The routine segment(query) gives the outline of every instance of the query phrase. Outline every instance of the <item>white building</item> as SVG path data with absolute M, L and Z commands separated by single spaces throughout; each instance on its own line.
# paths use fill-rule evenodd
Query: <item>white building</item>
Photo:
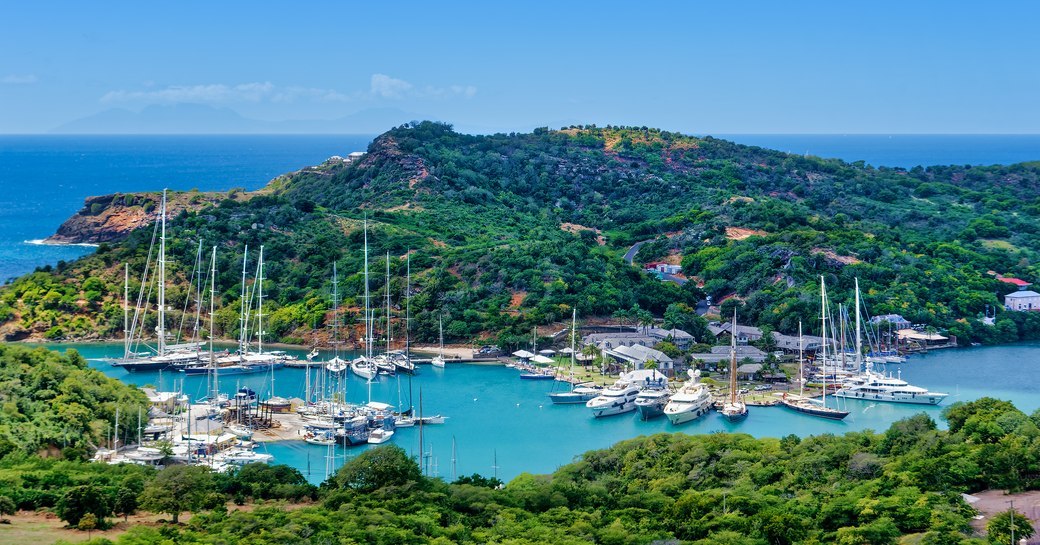
M 610 350 L 606 350 L 605 354 L 619 361 L 629 363 L 636 369 L 643 369 L 645 365 L 648 361 L 653 360 L 657 365 L 657 369 L 662 370 L 669 370 L 673 368 L 673 360 L 668 356 L 660 351 L 637 344 L 630 346 L 620 346 Z
M 1029 290 L 1011 292 L 1005 296 L 1005 309 L 1013 311 L 1040 311 L 1040 294 Z

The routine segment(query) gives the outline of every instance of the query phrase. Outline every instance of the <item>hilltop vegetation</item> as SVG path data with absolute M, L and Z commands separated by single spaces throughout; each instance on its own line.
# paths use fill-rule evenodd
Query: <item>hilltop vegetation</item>
M 981 325 L 984 309 L 1001 309 L 1003 295 L 1015 288 L 996 279 L 995 273 L 1036 279 L 1040 220 L 1040 169 L 1039 165 L 876 168 L 636 127 L 541 129 L 529 134 L 461 135 L 445 124 L 425 122 L 396 128 L 378 137 L 359 162 L 334 161 L 275 179 L 263 193 L 244 202 L 229 199 L 175 217 L 169 226 L 177 287 L 170 295 L 192 313 L 187 285 L 198 239 L 219 247 L 217 335 L 235 338 L 243 248 L 265 246 L 272 335 L 284 341 L 320 342 L 326 337 L 332 262 L 338 263 L 348 325 L 356 324 L 362 291 L 362 220 L 369 219 L 373 294 L 382 300 L 388 251 L 395 319 L 401 318 L 405 304 L 405 255 L 411 251 L 413 338 L 434 341 L 440 315 L 450 342 L 492 337 L 507 346 L 528 342 L 531 328 L 565 318 L 574 307 L 582 317 L 605 316 L 636 306 L 660 316 L 674 302 L 693 306 L 704 294 L 740 307 L 741 321 L 789 332 L 818 315 L 818 276 L 825 276 L 833 299 L 850 300 L 853 279 L 858 277 L 871 314 L 897 313 L 972 341 L 999 342 L 1040 337 L 1040 319 L 1032 314 L 999 313 L 995 327 Z M 0 314 L 8 339 L 39 335 L 54 338 L 110 337 L 122 334 L 122 263 L 141 271 L 151 233 L 140 229 L 122 243 L 102 246 L 97 254 L 16 280 L 0 294 Z M 648 240 L 635 261 L 666 259 L 681 263 L 685 274 L 704 283 L 664 284 L 622 263 L 621 256 L 634 241 Z
M 22 508 L 56 508 L 64 520 L 100 512 L 99 521 L 140 507 L 169 514 L 175 523 L 181 510 L 199 513 L 184 525 L 135 526 L 115 541 L 122 545 L 154 543 L 377 543 L 644 544 L 649 542 L 747 545 L 911 543 L 961 545 L 985 543 L 973 535 L 969 523 L 975 512 L 959 495 L 992 487 L 1016 491 L 1040 487 L 1040 411 L 1027 416 L 1007 402 L 985 398 L 948 407 L 944 412 L 950 430 L 942 430 L 924 413 L 898 422 L 881 434 L 868 431 L 803 438 L 757 439 L 741 434 L 660 434 L 628 440 L 607 449 L 589 452 L 550 475 L 523 474 L 501 488 L 497 480 L 468 475 L 453 483 L 423 476 L 416 462 L 395 445 L 369 449 L 348 462 L 317 489 L 305 483 L 297 469 L 251 464 L 230 475 L 212 475 L 204 468 L 171 467 L 158 472 L 142 468 L 25 460 L 11 455 L 0 461 L 0 496 L 13 497 Z M 270 499 L 319 501 L 303 508 L 285 509 L 277 504 L 228 513 L 225 502 Z M 190 484 L 189 493 L 179 496 L 167 492 Z

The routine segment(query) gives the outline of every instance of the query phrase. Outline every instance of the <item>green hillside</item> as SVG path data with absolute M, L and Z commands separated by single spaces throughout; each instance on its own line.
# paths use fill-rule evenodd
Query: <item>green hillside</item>
M 338 264 L 348 324 L 356 323 L 362 288 L 362 221 L 368 218 L 372 295 L 383 302 L 386 255 L 389 251 L 394 319 L 404 317 L 405 255 L 411 255 L 413 339 L 436 340 L 437 317 L 443 315 L 449 341 L 466 342 L 492 337 L 509 346 L 527 341 L 532 327 L 562 320 L 576 307 L 581 317 L 608 316 L 637 305 L 661 317 L 672 303 L 694 304 L 705 294 L 740 306 L 741 321 L 789 332 L 818 315 L 818 277 L 824 275 L 833 299 L 849 300 L 853 279 L 859 277 L 870 314 L 896 313 L 972 341 L 997 342 L 1040 337 L 1040 319 L 1017 313 L 1000 313 L 994 327 L 979 323 L 987 305 L 995 309 L 1014 287 L 997 280 L 996 273 L 1036 279 L 1040 205 L 1040 168 L 1035 164 L 983 167 L 875 168 L 643 128 L 585 127 L 485 136 L 460 135 L 444 124 L 425 122 L 395 128 L 375 139 L 364 158 L 351 163 L 336 161 L 278 178 L 260 195 L 243 202 L 231 199 L 177 216 L 168 226 L 177 287 L 170 290 L 175 309 L 193 314 L 187 285 L 198 244 L 219 246 L 217 335 L 235 338 L 244 244 L 250 245 L 250 276 L 255 267 L 255 249 L 264 244 L 271 335 L 286 341 L 320 342 L 326 334 L 332 263 Z M 152 232 L 142 228 L 123 243 L 100 247 L 97 254 L 16 280 L 0 294 L 0 314 L 9 338 L 29 335 L 68 338 L 121 336 L 123 262 L 142 270 Z M 691 281 L 684 287 L 663 283 L 625 264 L 621 257 L 633 242 L 651 240 L 636 256 L 636 263 L 664 259 L 679 263 Z

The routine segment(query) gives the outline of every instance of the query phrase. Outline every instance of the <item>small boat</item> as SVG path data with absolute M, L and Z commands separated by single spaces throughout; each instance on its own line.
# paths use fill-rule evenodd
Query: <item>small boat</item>
M 439 337 L 440 347 L 439 354 L 431 360 L 431 365 L 438 368 L 445 368 L 445 362 L 443 352 L 443 317 L 439 321 Z
M 310 444 L 323 446 L 336 445 L 336 439 L 334 434 L 330 432 L 309 432 L 304 435 L 304 441 Z
M 437 424 L 444 424 L 447 417 L 440 415 L 435 415 L 433 416 L 416 418 L 415 421 L 424 425 Z
M 597 386 L 583 385 L 573 385 L 570 391 L 558 392 L 554 392 L 547 394 L 551 401 L 555 404 L 571 404 L 586 403 L 602 393 L 602 388 Z
M 274 459 L 273 455 L 264 453 L 258 453 L 252 450 L 233 447 L 213 457 L 216 459 L 230 464 L 243 465 L 250 463 L 269 463 Z
M 360 357 L 353 360 L 350 365 L 350 370 L 356 375 L 367 380 L 372 380 L 376 378 L 378 374 L 378 369 L 372 361 L 365 357 Z
M 305 356 L 307 361 L 312 361 L 317 357 L 319 353 L 317 348 L 315 348 Z
M 519 374 L 519 379 L 530 380 L 554 380 L 555 376 L 554 375 L 541 372 L 527 372 Z
M 394 431 L 381 428 L 377 428 L 370 431 L 368 437 L 367 442 L 370 444 L 381 444 L 390 440 L 394 436 Z
M 349 368 L 348 362 L 337 356 L 325 363 L 325 368 L 331 373 L 341 373 L 345 371 Z

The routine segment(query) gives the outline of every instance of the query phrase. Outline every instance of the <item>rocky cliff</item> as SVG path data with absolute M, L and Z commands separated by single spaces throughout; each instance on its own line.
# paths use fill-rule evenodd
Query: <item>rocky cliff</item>
M 133 230 L 150 224 L 155 221 L 158 207 L 161 200 L 161 192 L 150 192 L 146 193 L 118 194 L 89 197 L 85 200 L 84 207 L 64 222 L 53 236 L 47 238 L 45 242 L 57 244 L 74 244 L 87 243 L 94 244 L 123 241 Z M 167 203 L 168 217 L 173 217 L 186 209 L 197 209 L 208 204 L 215 204 L 225 199 L 244 201 L 252 197 L 253 193 L 231 191 L 206 193 L 195 191 L 187 192 L 167 192 Z

